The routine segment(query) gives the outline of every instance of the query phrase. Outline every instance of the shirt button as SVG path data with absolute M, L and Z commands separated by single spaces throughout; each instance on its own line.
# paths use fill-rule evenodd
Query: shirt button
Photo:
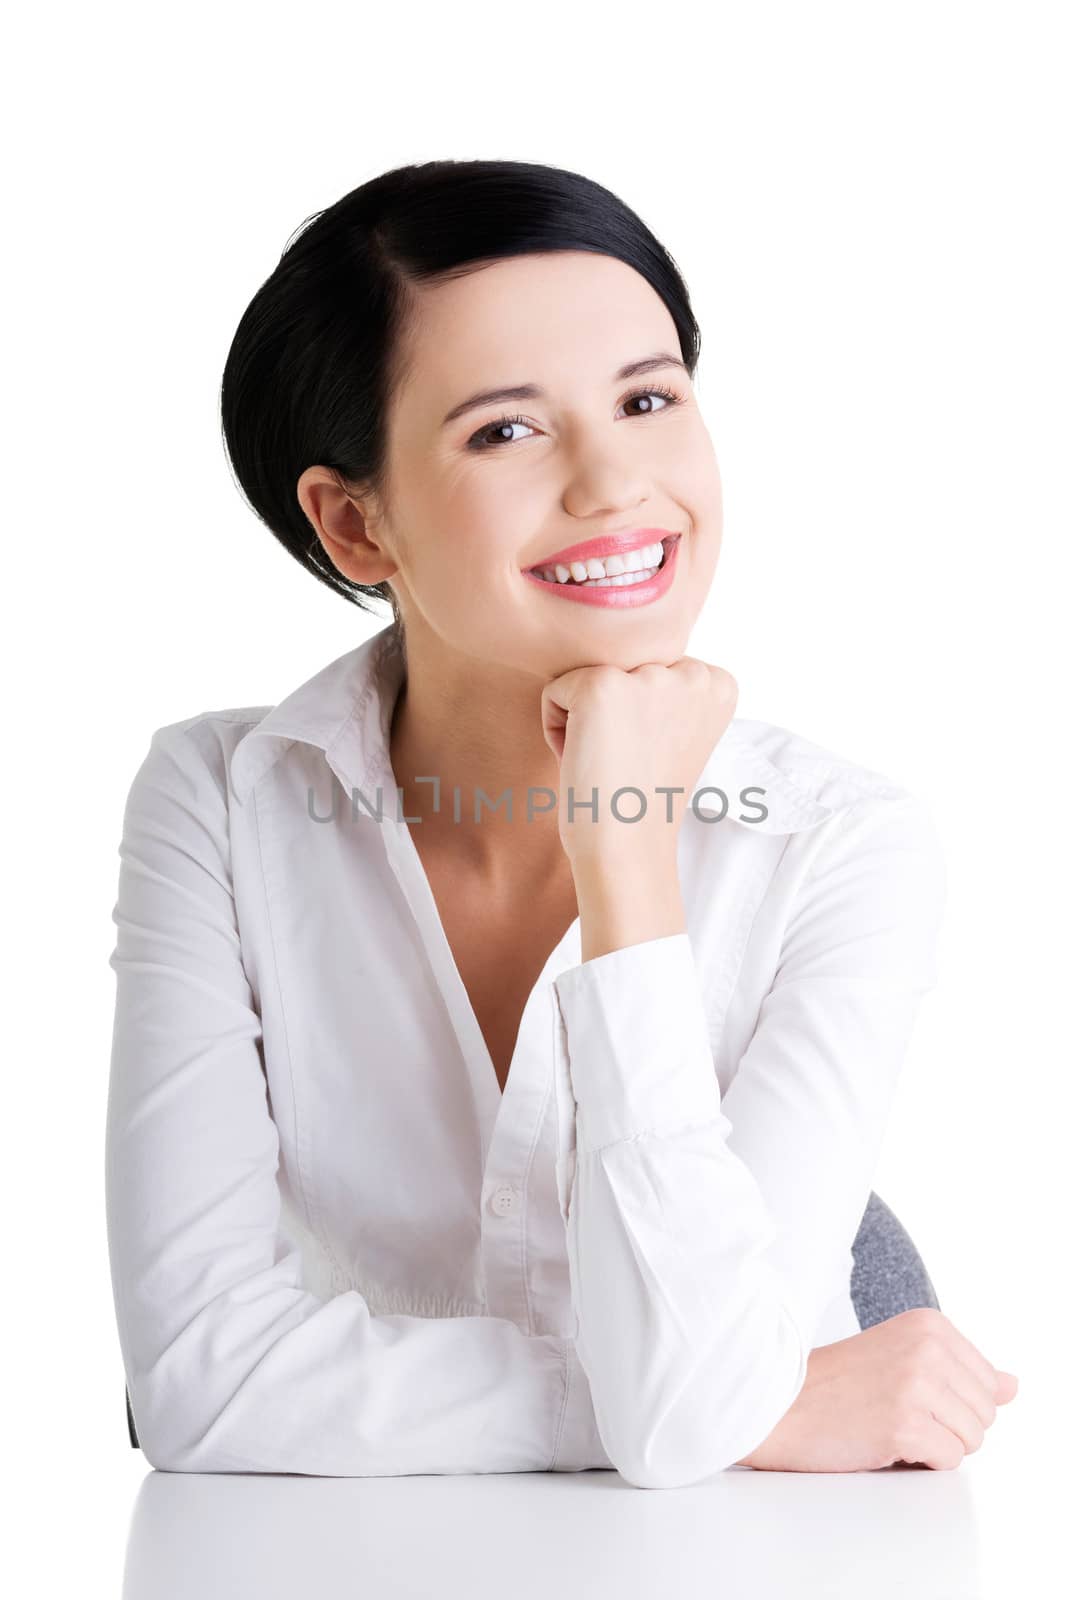
M 510 1184 L 504 1184 L 497 1187 L 491 1198 L 491 1207 L 495 1214 L 502 1217 L 510 1215 L 516 1207 L 517 1199 L 516 1191 Z

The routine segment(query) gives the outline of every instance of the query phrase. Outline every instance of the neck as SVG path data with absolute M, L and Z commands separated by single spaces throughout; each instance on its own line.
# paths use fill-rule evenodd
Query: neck
M 409 637 L 406 643 L 407 671 L 393 713 L 390 738 L 391 762 L 396 782 L 403 791 L 404 816 L 421 818 L 412 831 L 421 846 L 438 846 L 489 884 L 513 883 L 518 879 L 551 886 L 569 879 L 569 865 L 558 836 L 559 766 L 541 731 L 541 678 L 470 658 L 435 655 L 430 662 Z M 434 812 L 434 784 L 416 779 L 438 779 L 439 811 Z M 550 806 L 553 794 L 557 805 L 528 817 L 528 806 Z M 506 801 L 511 790 L 511 821 Z

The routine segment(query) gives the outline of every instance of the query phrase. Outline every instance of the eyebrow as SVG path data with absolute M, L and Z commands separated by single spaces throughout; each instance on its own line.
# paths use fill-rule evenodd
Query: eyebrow
M 451 409 L 443 419 L 442 428 L 467 412 L 506 400 L 528 400 L 543 399 L 546 391 L 531 382 L 482 391 L 471 396 Z M 636 361 L 625 364 L 617 372 L 611 381 L 619 382 L 635 376 L 672 366 L 688 371 L 684 363 L 679 357 L 666 352 L 658 352 Z

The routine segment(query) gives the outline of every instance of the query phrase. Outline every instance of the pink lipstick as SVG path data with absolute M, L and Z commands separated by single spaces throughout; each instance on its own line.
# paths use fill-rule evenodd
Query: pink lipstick
M 611 555 L 622 555 L 633 549 L 639 549 L 675 536 L 672 530 L 649 527 L 630 529 L 613 534 L 605 534 L 565 548 L 532 564 L 523 571 L 529 572 L 575 561 L 583 561 L 593 558 L 605 558 Z
M 677 563 L 677 551 L 681 536 L 654 529 L 642 529 L 614 538 L 608 537 L 571 547 L 536 565 L 540 568 L 553 566 L 558 559 L 561 564 L 615 554 L 661 541 L 664 546 L 663 560 L 657 570 L 640 582 L 613 584 L 568 581 L 554 582 L 538 577 L 534 569 L 524 569 L 524 576 L 541 589 L 565 599 L 583 604 L 627 609 L 652 603 L 668 591 L 673 581 Z

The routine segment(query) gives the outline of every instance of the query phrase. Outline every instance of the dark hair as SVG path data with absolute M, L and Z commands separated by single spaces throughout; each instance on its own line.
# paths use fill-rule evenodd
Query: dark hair
M 221 420 L 228 461 L 252 509 L 296 559 L 322 582 L 374 615 L 370 596 L 389 602 L 398 625 L 402 621 L 391 586 L 354 584 L 332 565 L 297 498 L 296 483 L 306 467 L 319 464 L 335 470 L 348 485 L 386 497 L 387 412 L 401 375 L 397 348 L 414 286 L 445 280 L 501 259 L 535 252 L 583 250 L 616 257 L 641 274 L 657 292 L 674 319 L 684 363 L 693 377 L 701 339 L 684 280 L 671 256 L 634 212 L 610 190 L 572 170 L 518 161 L 442 160 L 394 168 L 363 184 L 308 220 L 290 240 L 273 272 L 256 293 L 239 322 L 225 364 L 221 389 Z

